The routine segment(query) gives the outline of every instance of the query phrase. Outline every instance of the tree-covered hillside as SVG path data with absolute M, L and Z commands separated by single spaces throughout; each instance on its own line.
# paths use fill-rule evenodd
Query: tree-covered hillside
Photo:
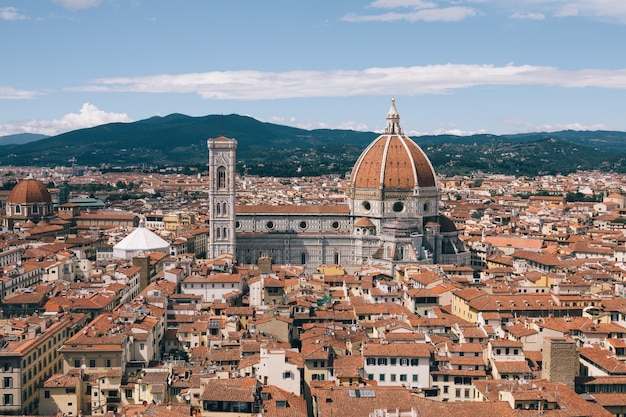
M 237 139 L 238 170 L 259 175 L 292 176 L 330 174 L 343 174 L 350 170 L 358 156 L 373 139 L 377 137 L 377 133 L 327 129 L 307 130 L 261 122 L 252 118 L 238 115 L 192 117 L 180 114 L 174 114 L 164 117 L 155 117 L 131 123 L 113 123 L 39 139 L 23 143 L 11 143 L 4 145 L 0 137 L 0 163 L 4 165 L 34 165 L 47 166 L 68 165 L 70 160 L 85 166 L 153 169 L 168 166 L 204 167 L 207 159 L 206 139 L 223 135 Z M 563 132 L 525 134 L 521 135 L 423 136 L 413 138 L 423 149 L 438 172 L 449 174 L 467 174 L 477 171 L 522 175 L 553 174 L 596 169 L 624 171 L 623 159 L 626 154 L 626 133 L 603 131 L 592 132 L 562 131 Z

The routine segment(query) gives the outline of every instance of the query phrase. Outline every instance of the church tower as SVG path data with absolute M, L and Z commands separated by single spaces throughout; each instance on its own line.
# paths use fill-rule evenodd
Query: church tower
M 210 186 L 209 191 L 210 217 L 210 226 L 209 247 L 207 257 L 212 259 L 221 254 L 231 254 L 235 257 L 235 216 L 236 194 L 235 178 L 236 174 L 236 155 L 237 141 L 223 136 L 212 138 L 207 141 L 208 147 L 208 166 Z

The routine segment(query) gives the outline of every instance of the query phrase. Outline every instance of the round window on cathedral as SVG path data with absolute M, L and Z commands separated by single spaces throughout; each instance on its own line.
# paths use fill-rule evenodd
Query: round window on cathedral
M 274 224 L 273 221 L 268 221 L 266 224 L 267 229 L 271 230 L 274 228 Z
M 429 212 L 430 206 L 428 202 L 427 202 L 423 204 L 423 210 L 425 213 Z
M 362 205 L 363 210 L 367 212 L 368 211 L 371 209 L 371 205 L 370 202 L 366 201 L 364 201 L 363 200 Z
M 235 227 L 236 229 L 240 229 L 241 227 L 241 223 L 238 221 L 235 222 Z
M 393 211 L 396 212 L 402 212 L 404 209 L 404 203 L 400 202 L 395 202 L 393 206 Z
M 338 221 L 334 221 L 331 225 L 332 229 L 337 230 L 340 228 L 340 223 Z
M 302 229 L 306 229 L 307 227 L 307 222 L 303 221 L 302 220 L 299 224 L 299 227 Z

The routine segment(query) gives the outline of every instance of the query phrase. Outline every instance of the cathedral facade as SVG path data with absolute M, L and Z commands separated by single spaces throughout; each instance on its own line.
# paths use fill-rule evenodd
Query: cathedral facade
M 400 118 L 393 100 L 384 131 L 361 154 L 352 170 L 346 205 L 306 206 L 235 205 L 235 188 L 236 140 L 222 137 L 209 140 L 209 162 L 211 223 L 210 257 L 215 257 L 221 253 L 234 253 L 238 262 L 244 264 L 255 263 L 260 256 L 270 256 L 275 263 L 305 265 L 310 272 L 322 264 L 362 265 L 371 263 L 386 266 L 390 271 L 402 264 L 430 263 L 470 265 L 469 252 L 465 250 L 453 222 L 438 212 L 440 194 L 432 164 L 419 146 L 404 134 L 400 126 Z M 224 230 L 233 232 L 225 236 Z

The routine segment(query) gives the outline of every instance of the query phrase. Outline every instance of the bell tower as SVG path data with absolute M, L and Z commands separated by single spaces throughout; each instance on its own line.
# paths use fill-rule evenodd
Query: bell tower
M 207 140 L 208 150 L 209 196 L 210 212 L 210 228 L 209 245 L 207 257 L 211 260 L 221 254 L 231 254 L 235 256 L 236 245 L 235 232 L 235 215 L 236 193 L 235 179 L 236 173 L 236 156 L 237 140 L 222 136 L 215 138 L 211 138 Z

